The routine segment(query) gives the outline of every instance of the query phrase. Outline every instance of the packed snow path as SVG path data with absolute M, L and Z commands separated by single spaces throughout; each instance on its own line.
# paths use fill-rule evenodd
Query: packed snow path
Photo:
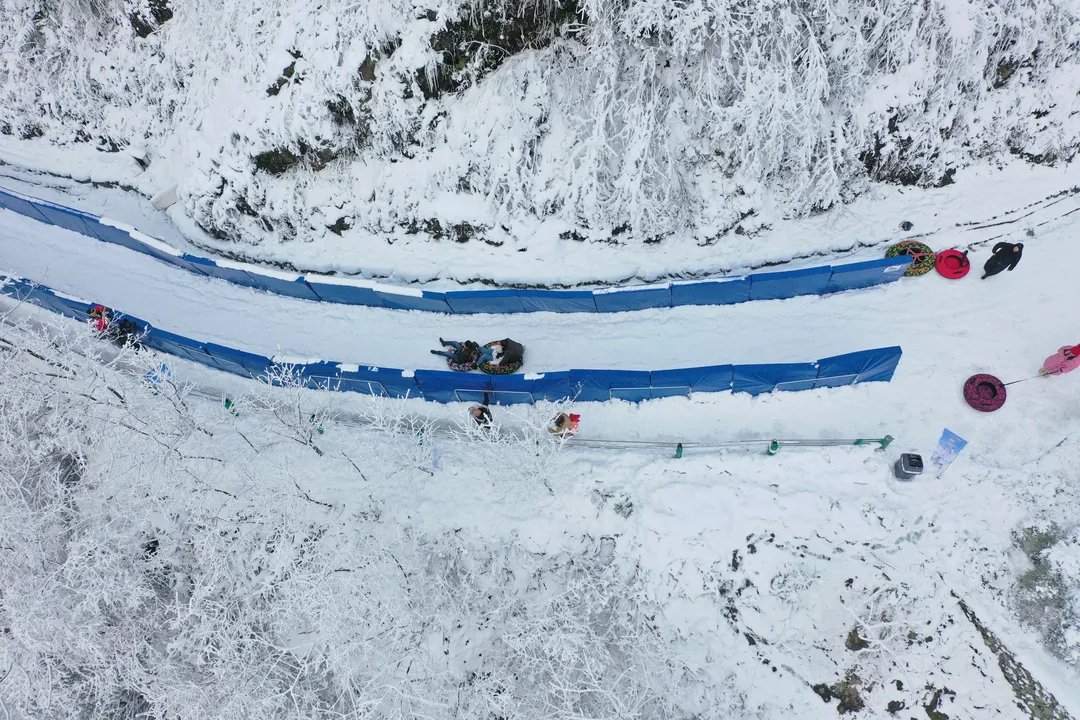
M 9 212 L 0 210 L 0 269 L 44 283 L 58 290 L 135 314 L 166 330 L 261 354 L 292 359 L 322 359 L 409 368 L 445 369 L 444 361 L 428 352 L 438 346 L 438 338 L 472 338 L 482 342 L 511 336 L 527 346 L 526 372 L 578 368 L 658 369 L 724 363 L 795 362 L 867 348 L 901 344 L 910 353 L 917 351 L 920 336 L 938 322 L 958 336 L 981 318 L 1007 317 L 1013 314 L 999 292 L 1006 277 L 979 283 L 975 272 L 967 282 L 949 283 L 936 276 L 906 280 L 895 286 L 827 296 L 716 307 L 687 307 L 609 314 L 444 315 L 313 302 L 283 297 L 184 272 L 143 255 Z M 1046 308 L 1066 302 L 1069 262 L 1059 255 L 1052 264 L 1041 260 L 1047 247 L 1029 242 L 1021 272 L 1063 275 L 1040 284 Z M 1046 348 L 1059 340 L 1047 327 Z M 1030 374 L 1026 365 L 1015 370 L 1021 377 Z M 1050 253 L 1077 252 L 1056 246 Z

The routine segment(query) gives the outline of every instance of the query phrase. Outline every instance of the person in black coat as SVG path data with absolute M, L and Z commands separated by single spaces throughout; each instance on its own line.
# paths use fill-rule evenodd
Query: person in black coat
M 1007 269 L 1011 271 L 1015 268 L 1021 259 L 1023 248 L 1023 243 L 998 242 L 994 247 L 991 256 L 984 265 L 984 274 L 981 279 L 995 275 Z
M 499 364 L 504 365 L 523 363 L 524 346 L 511 339 L 507 338 L 497 342 L 501 349 L 501 353 L 498 358 Z

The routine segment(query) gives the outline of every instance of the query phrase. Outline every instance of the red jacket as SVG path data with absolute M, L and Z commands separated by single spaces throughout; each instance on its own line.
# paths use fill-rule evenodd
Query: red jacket
M 1076 345 L 1065 349 L 1065 353 L 1066 357 L 1071 358 L 1080 357 L 1080 344 Z

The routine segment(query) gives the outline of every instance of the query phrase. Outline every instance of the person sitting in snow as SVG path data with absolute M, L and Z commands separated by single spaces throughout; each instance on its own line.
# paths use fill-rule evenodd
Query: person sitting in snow
M 1011 271 L 1015 268 L 1021 259 L 1024 245 L 1020 243 L 999 242 L 994 246 L 991 256 L 984 265 L 984 274 L 981 279 L 995 275 L 1007 269 Z
M 463 341 L 446 341 L 440 337 L 439 342 L 445 348 L 449 346 L 450 350 L 430 350 L 432 354 L 446 357 L 453 363 L 457 365 L 474 365 L 483 362 L 490 362 L 494 359 L 492 349 L 480 345 L 474 341 L 469 340 Z

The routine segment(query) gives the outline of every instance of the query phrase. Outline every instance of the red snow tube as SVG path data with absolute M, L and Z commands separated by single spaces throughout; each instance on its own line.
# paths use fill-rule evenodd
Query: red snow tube
M 970 270 L 971 266 L 969 261 L 965 254 L 955 249 L 949 249 L 937 253 L 935 264 L 938 273 L 949 279 L 959 279 L 965 276 Z
M 988 374 L 976 374 L 967 379 L 964 385 L 964 397 L 968 404 L 975 409 L 982 412 L 992 412 L 1003 406 L 1006 400 L 1006 389 L 1003 383 L 995 376 Z

